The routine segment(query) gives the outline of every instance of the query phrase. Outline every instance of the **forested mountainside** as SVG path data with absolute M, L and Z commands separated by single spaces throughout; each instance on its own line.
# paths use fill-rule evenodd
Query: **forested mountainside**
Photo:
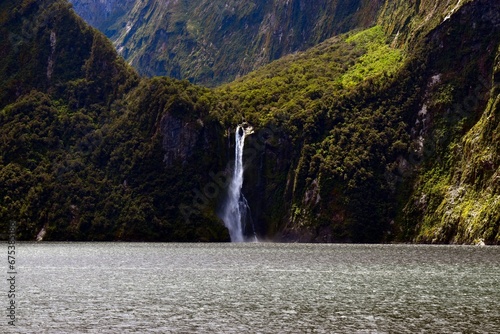
M 0 6 L 1 54 L 0 141 L 0 223 L 17 222 L 19 238 L 53 240 L 109 240 L 222 241 L 230 238 L 219 216 L 234 158 L 234 130 L 244 120 L 253 126 L 255 133 L 247 138 L 244 154 L 245 167 L 243 191 L 250 207 L 255 231 L 261 239 L 314 242 L 367 242 L 500 243 L 499 106 L 500 52 L 500 3 L 494 0 L 431 2 L 386 1 L 377 8 L 376 25 L 337 35 L 338 31 L 322 32 L 334 36 L 302 52 L 290 54 L 228 84 L 211 89 L 168 78 L 142 78 L 117 54 L 109 40 L 78 18 L 65 0 L 6 0 Z M 153 15 L 154 5 L 146 12 Z
M 208 86 L 213 86 L 233 79 L 285 55 L 311 47 L 337 34 L 357 28 L 368 27 L 374 24 L 383 0 L 275 0 L 271 1 L 261 0 L 244 1 L 196 0 L 165 1 L 161 0 L 136 1 L 94 0 L 71 0 L 77 13 L 94 26 L 106 34 L 113 42 L 121 55 L 142 74 L 147 76 L 164 75 Z
M 143 80 L 120 58 L 104 35 L 91 28 L 75 15 L 66 1 L 43 0 L 18 2 L 10 0 L 1 3 L 0 29 L 2 33 L 1 48 L 1 100 L 0 215 L 2 226 L 12 221 L 17 223 L 19 238 L 29 240 L 44 238 L 48 240 L 228 240 L 226 229 L 210 211 L 191 216 L 188 226 L 176 204 L 183 200 L 182 192 L 188 192 L 206 177 L 198 172 L 225 163 L 217 155 L 221 139 L 218 123 L 208 117 L 208 103 L 200 98 L 206 92 L 187 83 L 164 79 Z M 162 129 L 167 133 L 184 130 L 178 137 L 185 140 L 167 149 L 184 158 L 196 156 L 196 164 L 170 163 L 164 159 L 167 154 L 162 148 L 163 139 Z M 202 152 L 212 152 L 211 156 L 201 157 Z

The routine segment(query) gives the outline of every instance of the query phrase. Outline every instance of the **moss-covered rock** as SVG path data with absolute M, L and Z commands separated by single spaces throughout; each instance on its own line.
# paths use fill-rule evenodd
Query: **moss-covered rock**
M 228 241 L 229 234 L 217 214 L 226 193 L 234 151 L 234 128 L 245 120 L 256 129 L 247 139 L 244 159 L 246 166 L 243 190 L 249 202 L 256 233 L 262 238 L 286 241 L 339 242 L 375 242 L 404 241 L 446 243 L 498 244 L 500 224 L 499 148 L 500 4 L 495 0 L 453 1 L 446 3 L 387 1 L 377 25 L 327 39 L 319 25 L 303 31 L 313 42 L 324 41 L 306 51 L 288 55 L 226 85 L 211 90 L 166 77 L 140 78 L 116 53 L 108 40 L 77 17 L 64 0 L 17 1 L 10 0 L 0 3 L 1 40 L 0 89 L 0 222 L 5 229 L 9 221 L 17 221 L 20 239 L 77 240 Z M 175 6 L 186 6 L 212 22 L 224 21 L 223 27 L 237 28 L 246 20 L 260 20 L 258 6 L 219 8 L 225 15 L 214 17 L 216 1 L 199 8 L 179 0 Z M 200 27 L 174 10 L 164 33 L 187 37 L 174 42 L 182 49 L 171 49 L 174 62 L 186 56 L 190 41 Z M 301 1 L 269 4 L 280 27 L 281 14 L 294 30 L 322 17 L 323 12 L 298 14 Z M 281 47 L 263 34 L 256 44 L 242 43 L 250 48 L 265 45 L 269 58 L 252 59 L 251 65 L 287 52 L 293 46 L 306 47 L 295 34 Z M 348 7 L 327 8 L 325 15 L 353 18 L 343 27 L 369 24 Z M 236 61 L 243 51 L 230 44 L 223 68 L 243 68 Z M 143 18 L 158 15 L 159 2 L 143 2 L 136 14 Z M 233 41 L 227 29 L 215 30 L 222 41 Z M 372 3 L 359 11 L 374 14 L 378 5 Z M 195 65 L 193 77 L 205 78 Z M 276 11 L 289 5 L 289 11 Z

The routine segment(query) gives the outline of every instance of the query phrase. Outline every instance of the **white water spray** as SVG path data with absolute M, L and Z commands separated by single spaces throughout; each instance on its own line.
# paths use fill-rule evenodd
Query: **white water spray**
M 245 220 L 247 216 L 248 208 L 248 204 L 242 192 L 243 180 L 243 172 L 244 168 L 243 163 L 243 154 L 245 137 L 253 133 L 253 128 L 245 122 L 241 125 L 238 125 L 235 135 L 235 158 L 233 176 L 229 187 L 228 196 L 222 217 L 226 227 L 228 228 L 232 242 L 241 242 L 245 241 L 243 233 L 245 226 Z

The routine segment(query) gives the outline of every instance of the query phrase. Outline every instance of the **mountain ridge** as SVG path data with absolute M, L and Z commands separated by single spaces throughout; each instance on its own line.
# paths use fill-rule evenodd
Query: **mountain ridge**
M 92 6 L 97 2 L 90 0 L 72 0 L 75 10 L 106 34 L 114 43 L 122 55 L 143 74 L 148 76 L 165 75 L 180 79 L 187 79 L 195 83 L 211 86 L 230 81 L 284 55 L 303 50 L 337 34 L 356 28 L 367 27 L 374 24 L 382 1 L 350 0 L 318 0 L 306 2 L 302 0 L 251 1 L 244 3 L 239 2 L 201 1 L 192 2 L 183 0 L 162 2 L 155 0 L 121 4 L 111 1 L 99 2 L 100 6 Z M 109 16 L 99 19 L 103 7 L 110 7 Z M 115 16 L 113 8 L 119 13 Z M 109 17 L 116 17 L 112 21 Z
M 288 55 L 228 84 L 209 89 L 165 77 L 140 78 L 115 52 L 109 40 L 76 17 L 64 0 L 24 1 L 21 8 L 12 0 L 1 3 L 0 28 L 4 32 L 0 52 L 5 61 L 0 68 L 2 86 L 0 122 L 2 136 L 0 162 L 0 222 L 17 221 L 19 239 L 27 240 L 227 241 L 229 236 L 217 214 L 225 193 L 224 182 L 230 174 L 235 126 L 245 120 L 254 126 L 256 133 L 247 138 L 245 181 L 243 188 L 251 209 L 256 232 L 260 238 L 282 241 L 323 242 L 400 242 L 486 244 L 500 244 L 498 128 L 500 4 L 492 0 L 435 2 L 391 2 L 393 18 L 384 19 L 391 7 L 382 7 L 378 25 L 329 38 L 304 52 Z

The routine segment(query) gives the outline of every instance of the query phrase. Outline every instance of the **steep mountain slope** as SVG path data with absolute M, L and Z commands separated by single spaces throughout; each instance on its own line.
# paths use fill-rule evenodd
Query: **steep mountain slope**
M 479 82 L 475 88 L 489 94 L 488 103 L 478 122 L 457 142 L 451 143 L 447 148 L 448 157 L 451 161 L 436 163 L 421 176 L 412 200 L 405 209 L 408 214 L 407 218 L 415 227 L 416 241 L 425 242 L 485 243 L 498 243 L 500 239 L 500 204 L 499 149 L 498 145 L 499 133 L 498 117 L 500 92 L 499 93 L 498 63 L 499 51 L 497 57 L 494 77 L 487 81 L 485 87 Z M 484 96 L 468 95 L 464 105 L 459 107 L 467 108 L 470 103 L 484 105 Z M 493 87 L 488 91 L 490 81 Z
M 401 52 L 386 45 L 382 27 L 375 27 L 365 31 L 332 39 L 302 54 L 287 57 L 220 89 L 220 94 L 227 99 L 231 110 L 240 112 L 243 117 L 257 128 L 275 128 L 270 139 L 248 166 L 246 193 L 255 216 L 253 220 L 262 224 L 257 228 L 284 240 L 321 241 L 380 241 L 387 237 L 385 233 L 390 230 L 388 224 L 393 213 L 394 194 L 385 178 L 386 168 L 395 163 L 399 155 L 405 153 L 408 142 L 404 120 L 404 107 L 415 105 L 418 94 L 419 81 L 410 77 L 403 69 L 415 63 L 404 64 Z
M 125 64 L 102 34 L 89 27 L 73 13 L 67 2 L 58 0 L 24 1 L 21 6 L 14 0 L 0 4 L 0 29 L 2 35 L 0 52 L 3 60 L 0 69 L 1 94 L 0 107 L 0 190 L 0 219 L 2 231 L 6 231 L 9 222 L 16 222 L 19 239 L 74 240 L 227 240 L 227 233 L 214 214 L 207 211 L 192 215 L 188 224 L 177 208 L 187 194 L 200 182 L 207 182 L 199 170 L 218 165 L 217 154 L 199 159 L 202 152 L 218 150 L 218 123 L 208 118 L 207 103 L 197 99 L 206 92 L 188 84 L 165 79 L 140 80 L 133 70 Z
M 422 104 L 420 121 L 427 123 L 420 127 L 423 149 L 423 163 L 419 171 L 411 199 L 403 211 L 408 230 L 418 242 L 498 243 L 500 239 L 499 199 L 498 186 L 498 112 L 499 84 L 498 67 L 500 35 L 500 3 L 492 1 L 473 1 L 465 6 L 428 36 L 430 65 L 437 81 L 427 87 L 426 98 Z
M 137 81 L 136 75 L 115 52 L 103 35 L 99 34 L 70 12 L 70 5 L 65 2 L 47 2 L 47 8 L 43 8 L 35 1 L 23 1 L 21 5 L 4 0 L 0 7 L 3 14 L 0 18 L 0 27 L 2 35 L 0 53 L 1 60 L 0 69 L 2 76 L 0 95 L 0 108 L 33 89 L 54 93 L 58 97 L 70 99 L 81 106 L 109 102 L 125 91 L 131 84 L 128 80 Z M 82 92 L 86 93 L 83 102 L 79 96 Z M 79 42 L 73 43 L 77 37 Z
M 411 47 L 414 43 L 418 44 L 418 39 L 423 37 L 436 27 L 441 24 L 450 19 L 452 15 L 459 11 L 461 7 L 474 0 L 457 0 L 435 1 L 430 0 L 408 1 L 397 0 L 395 1 L 386 1 L 384 5 L 378 20 L 379 24 L 383 24 L 386 30 L 387 34 L 394 37 L 393 44 Z
M 82 17 L 105 33 L 114 43 L 120 53 L 141 73 L 149 76 L 162 75 L 185 79 L 198 83 L 210 86 L 229 81 L 275 59 L 299 50 L 304 50 L 332 36 L 355 28 L 368 27 L 374 23 L 382 1 L 354 0 L 325 0 L 305 1 L 301 0 L 247 1 L 211 1 L 199 0 L 161 1 L 157 0 L 137 1 L 132 5 L 129 1 L 119 3 L 115 1 L 72 0 L 75 9 Z
M 498 21 L 499 4 L 493 1 L 474 1 L 429 8 L 420 4 L 419 14 L 411 19 L 418 23 L 423 15 L 427 18 L 414 29 L 412 23 L 401 28 L 399 36 L 405 36 L 406 64 L 398 64 L 399 52 L 381 43 L 365 43 L 376 40 L 376 28 L 345 39 L 333 40 L 302 55 L 285 58 L 220 89 L 230 100 L 232 110 L 237 110 L 252 123 L 274 124 L 285 131 L 273 145 L 266 146 L 257 166 L 250 167 L 247 180 L 253 184 L 244 188 L 253 208 L 258 208 L 253 221 L 262 222 L 268 233 L 276 233 L 286 240 L 349 241 L 411 240 L 423 242 L 499 243 L 499 227 L 495 171 L 499 168 L 495 156 L 495 139 L 470 140 L 487 131 L 483 127 L 492 111 L 496 96 L 491 96 L 488 109 L 486 102 L 495 91 L 495 56 L 500 40 Z M 348 55 L 345 43 L 356 39 L 352 55 L 342 59 L 335 51 Z M 381 19 L 382 29 L 388 31 L 395 22 Z M 443 19 L 432 20 L 429 12 Z M 461 152 L 466 152 L 467 161 L 462 159 Z M 394 45 L 396 34 L 388 40 Z
M 216 215 L 225 195 L 234 152 L 234 128 L 244 120 L 254 126 L 256 132 L 247 138 L 245 153 L 245 181 L 243 189 L 251 208 L 254 226 L 259 237 L 285 241 L 358 242 L 404 241 L 447 243 L 500 243 L 498 127 L 500 36 L 500 2 L 493 0 L 430 2 L 389 1 L 384 5 L 376 26 L 333 37 L 304 52 L 289 55 L 231 83 L 210 90 L 186 82 L 165 78 L 140 79 L 115 52 L 111 44 L 99 33 L 85 25 L 62 0 L 23 1 L 22 5 L 9 0 L 0 3 L 1 57 L 6 60 L 0 66 L 1 97 L 0 104 L 0 223 L 16 221 L 21 239 L 72 240 L 136 240 L 217 241 L 228 240 L 228 233 Z
M 73 5 L 75 11 L 82 17 L 92 26 L 98 29 L 107 35 L 115 33 L 117 28 L 120 27 L 117 23 L 121 22 L 124 18 L 134 6 L 136 0 L 82 0 L 78 1 L 70 1 Z

